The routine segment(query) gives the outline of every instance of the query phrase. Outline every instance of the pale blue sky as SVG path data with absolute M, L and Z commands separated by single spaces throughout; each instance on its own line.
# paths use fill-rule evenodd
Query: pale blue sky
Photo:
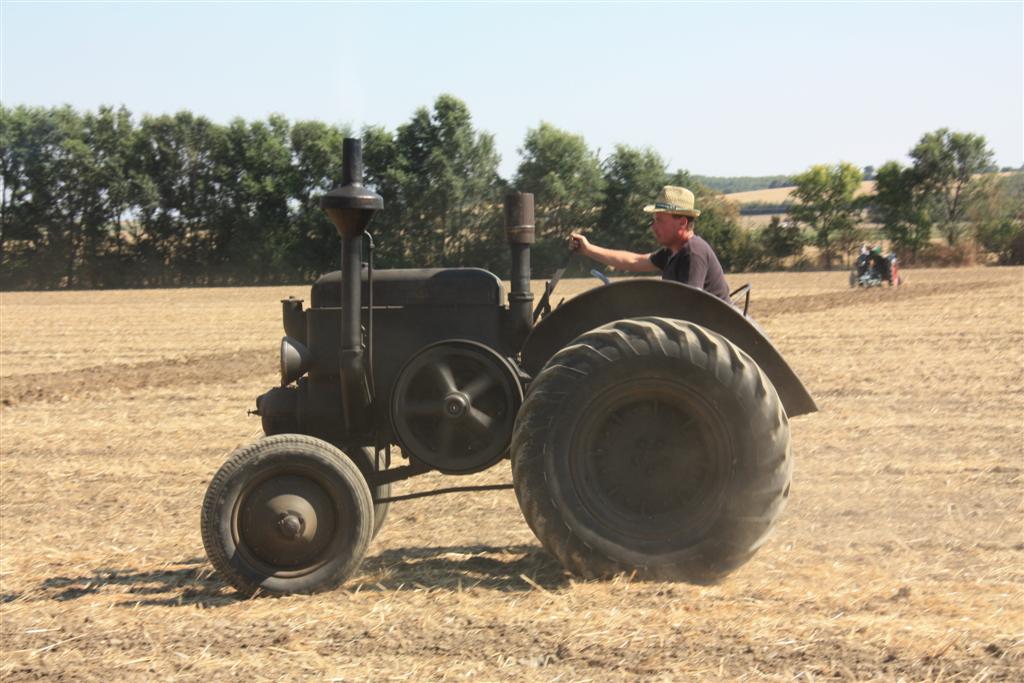
M 524 134 L 542 120 L 581 135 L 605 156 L 617 143 L 653 147 L 675 168 L 711 175 L 754 175 L 798 172 L 815 163 L 849 161 L 861 166 L 902 159 L 923 133 L 943 126 L 986 135 L 1001 167 L 1024 164 L 1024 2 L 922 3 L 197 3 L 50 3 L 1 0 L 0 97 L 7 106 L 70 104 L 80 109 L 123 104 L 134 113 L 170 113 L 183 108 L 224 123 L 237 115 L 252 120 L 278 111 L 292 120 L 313 119 L 354 125 L 381 124 L 393 129 L 445 91 L 466 101 L 477 128 L 495 134 L 504 176 L 513 175 Z

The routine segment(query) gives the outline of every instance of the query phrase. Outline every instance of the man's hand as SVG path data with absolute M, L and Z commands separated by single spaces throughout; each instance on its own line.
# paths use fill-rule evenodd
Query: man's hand
M 589 256 L 591 252 L 591 244 L 582 233 L 574 232 L 569 236 L 569 249 L 580 254 Z

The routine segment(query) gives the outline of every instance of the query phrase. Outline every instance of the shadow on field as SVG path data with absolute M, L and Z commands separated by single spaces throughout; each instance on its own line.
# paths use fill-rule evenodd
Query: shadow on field
M 240 599 L 213 572 L 206 558 L 195 557 L 172 563 L 175 568 L 149 571 L 140 571 L 131 569 L 99 568 L 87 575 L 73 577 L 61 576 L 45 579 L 40 585 L 40 593 L 31 592 L 24 595 L 4 594 L 4 601 L 43 599 L 65 602 L 103 593 L 132 597 L 120 602 L 121 606 L 152 605 L 197 605 L 210 607 L 231 604 Z
M 510 592 L 529 591 L 537 588 L 554 589 L 567 585 L 568 579 L 561 565 L 537 545 L 517 545 L 500 547 L 476 545 L 439 547 L 413 547 L 389 549 L 365 560 L 357 574 L 349 583 L 350 590 L 389 591 L 420 588 L 461 590 L 476 587 Z
M 366 558 L 345 589 L 353 591 L 394 591 L 424 589 L 458 590 L 480 588 L 512 592 L 559 588 L 567 584 L 568 580 L 559 564 L 538 546 L 520 545 L 503 547 L 467 545 L 463 546 L 394 548 Z M 85 575 L 50 577 L 41 582 L 39 589 L 20 594 L 7 592 L 0 596 L 0 602 L 47 600 L 65 602 L 103 594 L 123 598 L 117 603 L 122 606 L 191 606 L 214 607 L 228 605 L 247 599 L 234 591 L 214 573 L 206 558 L 196 557 L 172 563 L 166 569 L 147 571 L 103 567 Z

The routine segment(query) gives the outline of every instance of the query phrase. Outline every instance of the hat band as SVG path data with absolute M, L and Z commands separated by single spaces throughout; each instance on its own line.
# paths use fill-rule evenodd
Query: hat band
M 655 209 L 659 209 L 669 211 L 692 211 L 692 208 L 682 207 L 677 205 L 660 202 L 655 202 Z

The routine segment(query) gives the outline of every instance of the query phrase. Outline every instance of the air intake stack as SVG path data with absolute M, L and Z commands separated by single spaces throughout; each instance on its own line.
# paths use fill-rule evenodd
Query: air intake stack
M 511 334 L 514 348 L 518 349 L 529 333 L 532 327 L 532 313 L 533 297 L 530 287 L 531 274 L 530 245 L 535 242 L 534 194 L 517 192 L 506 195 L 505 206 L 506 233 L 511 252 L 511 289 L 509 295 Z
M 361 326 L 361 266 L 362 238 L 366 228 L 375 213 L 383 208 L 383 198 L 362 185 L 363 169 L 361 143 L 358 139 L 346 138 L 343 143 L 342 184 L 321 197 L 320 205 L 335 226 L 342 240 L 341 321 L 340 379 L 345 426 L 348 433 L 352 434 L 372 423 L 366 418 L 372 401 L 365 350 L 362 343 Z

